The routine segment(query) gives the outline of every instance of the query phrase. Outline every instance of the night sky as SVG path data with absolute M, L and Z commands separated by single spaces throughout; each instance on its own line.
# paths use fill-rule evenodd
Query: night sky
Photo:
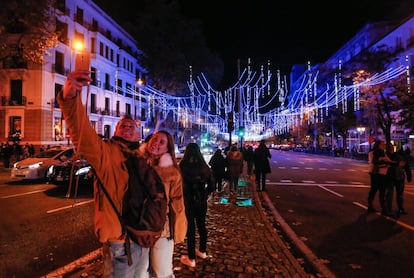
M 189 0 L 177 0 L 181 3 L 183 14 L 190 17 L 201 19 L 204 33 L 208 47 L 221 55 L 225 63 L 226 79 L 236 80 L 237 74 L 237 59 L 240 59 L 242 68 L 247 65 L 247 59 L 251 58 L 253 66 L 266 65 L 269 59 L 273 69 L 279 69 L 284 74 L 289 74 L 292 64 L 306 64 L 309 60 L 312 64 L 323 62 L 327 59 L 360 30 L 366 23 L 410 15 L 414 13 L 414 3 L 410 0 L 354 0 L 340 1 L 292 0 L 288 1 L 276 0 L 209 0 L 205 1 Z M 131 4 L 123 6 L 121 2 L 132 2 L 125 0 L 110 1 L 98 0 L 96 2 L 106 10 L 106 6 L 118 3 L 118 8 L 124 6 L 127 13 L 131 8 Z M 134 5 L 138 4 L 140 0 L 136 0 Z

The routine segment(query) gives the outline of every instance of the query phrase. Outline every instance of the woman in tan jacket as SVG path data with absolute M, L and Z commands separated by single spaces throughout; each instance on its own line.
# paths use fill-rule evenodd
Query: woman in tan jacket
M 151 135 L 139 149 L 141 156 L 145 158 L 148 164 L 154 168 L 161 179 L 164 185 L 168 203 L 168 216 L 161 237 L 150 251 L 150 255 L 151 277 L 174 277 L 173 270 L 173 260 L 174 244 L 181 243 L 184 241 L 187 229 L 187 221 L 185 213 L 183 192 L 182 177 L 175 158 L 174 143 L 173 137 L 166 131 L 158 131 Z

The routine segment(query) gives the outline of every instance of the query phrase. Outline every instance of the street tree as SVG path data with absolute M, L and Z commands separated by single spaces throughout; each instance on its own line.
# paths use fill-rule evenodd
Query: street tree
M 378 84 L 359 86 L 360 97 L 359 99 L 361 106 L 362 114 L 366 121 L 371 124 L 372 131 L 369 135 L 375 135 L 378 127 L 384 135 L 387 143 L 391 142 L 391 128 L 392 124 L 397 122 L 395 116 L 397 112 L 401 107 L 401 100 L 398 96 L 404 91 L 404 84 L 401 77 L 395 78 Z M 345 74 L 348 84 L 356 85 L 362 82 L 369 82 L 375 75 L 383 72 L 395 62 L 396 55 L 385 47 L 381 46 L 373 50 L 367 50 L 360 55 L 354 60 L 347 64 Z
M 54 48 L 58 42 L 58 34 L 55 33 L 55 0 L 33 0 L 29 1 L 21 0 L 2 0 L 0 3 L 0 61 L 2 61 L 4 68 L 25 68 L 29 62 L 36 64 L 43 64 L 45 55 L 50 55 L 49 50 Z
M 190 93 L 188 83 L 191 73 L 194 79 L 202 72 L 210 78 L 209 82 L 214 85 L 220 83 L 224 70 L 224 66 L 221 58 L 207 48 L 200 21 L 183 16 L 178 0 L 139 0 L 137 6 L 126 11 L 122 10 L 112 9 L 108 12 L 138 41 L 138 46 L 143 52 L 141 57 L 143 66 L 148 70 L 147 83 L 160 91 L 173 95 Z M 112 0 L 96 0 L 106 10 L 113 6 Z M 116 5 L 129 5 L 128 0 L 118 0 Z

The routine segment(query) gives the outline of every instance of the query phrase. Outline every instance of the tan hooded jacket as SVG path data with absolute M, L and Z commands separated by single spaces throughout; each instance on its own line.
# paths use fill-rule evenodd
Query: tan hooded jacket
M 154 168 L 163 182 L 168 202 L 169 214 L 162 236 L 171 237 L 173 238 L 175 243 L 180 243 L 184 242 L 187 230 L 187 219 L 185 214 L 185 210 L 183 192 L 183 187 L 181 174 L 178 168 L 174 167 L 172 158 L 169 153 L 164 153 L 159 160 L 158 165 L 153 165 Z
M 129 151 L 128 146 L 121 141 L 112 139 L 108 142 L 104 142 L 91 127 L 83 105 L 80 96 L 62 101 L 62 93 L 59 93 L 57 100 L 59 104 L 70 132 L 71 139 L 78 152 L 91 164 L 102 183 L 108 191 L 119 211 L 122 211 L 122 199 L 127 188 L 128 180 L 128 171 L 124 163 L 125 157 L 121 150 Z M 123 240 L 121 226 L 117 216 L 108 200 L 98 187 L 95 181 L 94 188 L 95 220 L 94 218 L 95 230 L 95 234 L 100 242 Z

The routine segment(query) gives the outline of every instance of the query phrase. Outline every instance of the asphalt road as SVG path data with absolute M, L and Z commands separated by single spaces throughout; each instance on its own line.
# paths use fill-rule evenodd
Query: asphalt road
M 383 217 L 379 213 L 367 214 L 366 208 L 369 185 L 367 162 L 340 158 L 326 157 L 289 152 L 272 151 L 272 172 L 269 176 L 267 193 L 278 212 L 301 241 L 338 277 L 411 277 L 414 270 L 414 218 L 414 189 L 413 184 L 406 184 L 405 197 L 405 208 L 410 214 L 392 217 Z M 379 210 L 378 195 L 375 200 L 375 207 Z
M 412 216 L 414 212 L 414 191 L 413 184 L 407 184 L 405 194 L 407 215 L 396 218 L 384 217 L 378 214 L 366 214 L 366 202 L 369 186 L 366 162 L 340 158 L 318 156 L 299 153 L 272 150 L 272 173 L 268 175 L 267 194 L 280 218 L 274 217 L 269 209 L 269 219 L 273 219 L 273 224 L 283 237 L 292 246 L 292 250 L 299 258 L 302 251 L 292 239 L 292 234 L 316 255 L 317 259 L 339 277 L 411 277 L 414 269 L 414 257 L 411 252 L 414 248 L 414 220 Z M 77 198 L 66 198 L 66 188 L 48 184 L 10 181 L 7 173 L 0 171 L 0 210 L 3 212 L 0 217 L 0 277 L 38 277 L 61 267 L 101 247 L 93 233 L 93 207 L 91 191 L 85 188 L 80 189 Z M 292 231 L 283 230 L 281 221 L 286 222 Z

